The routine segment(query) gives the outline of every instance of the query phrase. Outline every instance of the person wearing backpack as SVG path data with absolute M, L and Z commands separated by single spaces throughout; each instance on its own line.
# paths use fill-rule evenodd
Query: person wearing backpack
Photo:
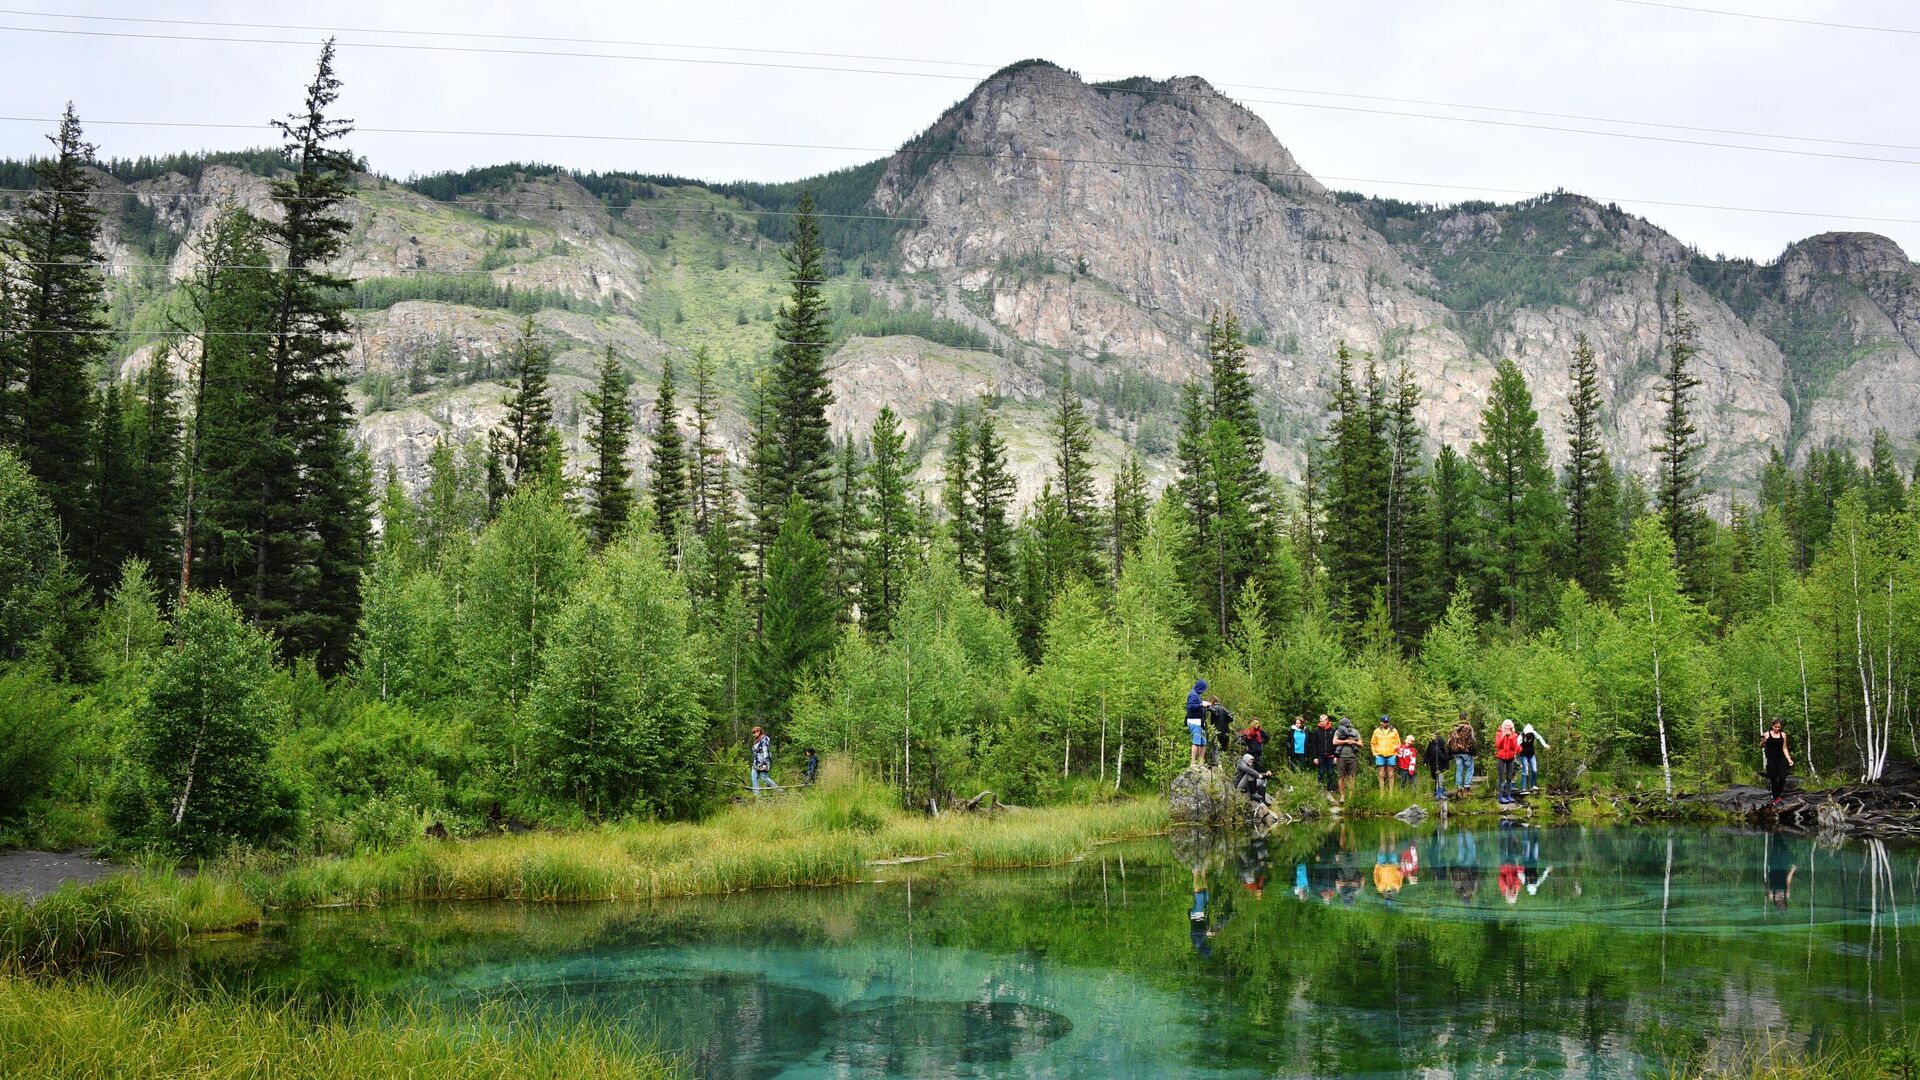
M 1475 778 L 1475 754 L 1477 750 L 1477 738 L 1467 713 L 1462 712 L 1449 740 L 1449 749 L 1454 763 L 1456 791 L 1463 791 L 1471 787 Z
M 1435 784 L 1435 801 L 1445 802 L 1448 798 L 1444 783 L 1445 770 L 1452 756 L 1449 739 L 1444 732 L 1436 731 L 1427 745 L 1425 752 L 1429 769 Z
M 1518 758 L 1520 779 L 1519 788 L 1521 793 L 1528 794 L 1538 790 L 1539 773 L 1537 751 L 1541 749 L 1551 750 L 1550 746 L 1531 724 L 1526 724 L 1520 733 Z
M 1234 718 L 1217 697 L 1208 698 L 1207 713 L 1209 721 L 1213 730 L 1208 751 L 1208 764 L 1218 767 L 1222 765 L 1222 754 L 1230 754 L 1233 734 Z

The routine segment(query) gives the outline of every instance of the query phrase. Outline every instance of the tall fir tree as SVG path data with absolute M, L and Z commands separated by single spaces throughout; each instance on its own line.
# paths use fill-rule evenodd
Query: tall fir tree
M 655 430 L 652 436 L 649 468 L 650 490 L 656 526 L 671 545 L 685 520 L 688 510 L 687 485 L 687 459 L 684 436 L 680 428 L 673 363 L 670 356 L 663 360 L 662 376 L 657 391 L 655 413 Z
M 282 266 L 273 276 L 274 298 L 267 350 L 274 396 L 269 406 L 271 439 L 291 450 L 291 469 L 271 477 L 265 505 L 268 528 L 256 548 L 251 597 L 240 600 L 249 615 L 270 627 L 289 652 L 313 655 L 322 671 L 339 671 L 347 662 L 358 616 L 360 579 L 369 554 L 371 476 L 365 458 L 352 441 L 354 414 L 346 395 L 344 362 L 352 326 L 346 315 L 350 282 L 324 269 L 337 260 L 352 224 L 338 211 L 358 162 L 337 146 L 352 124 L 329 116 L 341 84 L 333 69 L 334 44 L 326 42 L 300 111 L 276 123 L 292 175 L 269 184 L 279 219 L 264 226 L 282 252 Z
M 1542 614 L 1549 592 L 1552 547 L 1558 510 L 1544 438 L 1524 375 L 1510 360 L 1501 360 L 1481 418 L 1480 438 L 1469 451 L 1478 474 L 1474 486 L 1480 497 L 1480 567 L 1484 575 L 1488 610 L 1497 612 L 1512 627 L 1530 626 Z
M 1881 515 L 1895 513 L 1905 506 L 1907 499 L 1907 487 L 1900 470 L 1892 441 L 1885 429 L 1876 427 L 1872 435 L 1867 473 L 1867 507 L 1872 514 Z
M 779 476 L 781 461 L 771 377 L 764 374 L 756 382 L 749 416 L 750 428 L 749 454 L 744 490 L 747 511 L 752 520 L 750 547 L 753 554 L 754 579 L 752 597 L 756 620 L 756 636 L 764 632 L 765 581 L 768 558 L 779 529 L 783 498 Z
M 829 596 L 834 599 L 836 612 L 843 621 L 851 615 L 855 606 L 865 602 L 860 592 L 864 575 L 867 532 L 869 525 L 864 499 L 868 473 L 858 449 L 850 437 L 840 441 L 833 485 L 835 504 L 832 509 L 832 527 L 829 537 Z
M 724 449 L 719 440 L 717 426 L 720 405 L 711 358 L 707 348 L 703 345 L 695 350 L 694 361 L 693 437 L 688 460 L 689 482 L 689 499 L 694 529 L 698 535 L 706 536 L 709 530 L 720 462 L 724 456 Z
M 1093 583 L 1105 577 L 1099 553 L 1100 521 L 1099 501 L 1092 470 L 1092 432 L 1083 404 L 1073 387 L 1070 371 L 1063 371 L 1051 431 L 1054 454 L 1052 479 L 1061 514 L 1061 525 L 1056 538 L 1059 546 L 1056 563 L 1064 569 Z
M 1384 390 L 1375 364 L 1369 355 L 1364 384 L 1356 384 L 1353 375 L 1354 358 L 1343 343 L 1338 347 L 1336 383 L 1329 410 L 1333 413 L 1323 456 L 1325 492 L 1325 519 L 1321 548 L 1328 573 L 1330 597 L 1349 626 L 1358 627 L 1374 594 L 1386 587 L 1387 573 L 1384 540 L 1387 530 L 1387 504 L 1391 470 L 1390 453 L 1385 434 Z
M 1657 457 L 1656 505 L 1667 530 L 1683 585 L 1696 595 L 1703 584 L 1705 521 L 1700 505 L 1697 429 L 1691 418 L 1693 394 L 1700 384 L 1691 367 L 1698 351 L 1695 322 L 1677 290 L 1673 293 L 1666 331 L 1666 362 L 1658 400 L 1663 408 Z
M 172 350 L 161 350 L 136 382 L 139 396 L 131 417 L 134 432 L 136 483 L 140 501 L 130 526 L 131 549 L 150 566 L 165 573 L 177 557 L 179 536 L 176 525 L 181 511 L 182 425 Z
M 1386 579 L 1384 596 L 1390 626 L 1397 641 L 1404 647 L 1417 639 L 1446 602 L 1446 596 L 1425 591 L 1424 561 L 1428 551 L 1429 498 L 1428 483 L 1422 465 L 1424 458 L 1424 436 L 1417 417 L 1421 394 L 1410 369 L 1404 362 L 1398 370 L 1388 406 L 1387 439 L 1389 461 L 1384 543 Z
M 631 515 L 634 495 L 628 458 L 633 428 L 628 377 L 609 344 L 603 355 L 595 390 L 586 397 L 587 419 L 586 443 L 593 453 L 588 482 L 589 512 L 589 533 L 595 544 L 603 547 L 614 539 Z
M 1577 335 L 1570 363 L 1569 412 L 1566 417 L 1567 455 L 1561 487 L 1566 508 L 1567 540 L 1562 576 L 1580 584 L 1590 595 L 1604 595 L 1614 576 L 1606 551 L 1615 526 L 1609 510 L 1597 505 L 1603 471 L 1610 471 L 1601 439 L 1601 400 L 1596 357 L 1584 332 Z
M 811 192 L 802 195 L 791 223 L 791 240 L 784 253 L 790 294 L 777 314 L 774 326 L 776 345 L 769 388 L 772 417 L 771 498 L 764 508 L 775 516 L 773 525 L 792 497 L 797 496 L 810 507 L 809 522 L 823 540 L 832 531 L 830 483 L 834 452 L 826 413 L 834 399 L 825 363 L 831 340 L 830 313 L 821 287 L 827 274 L 826 258 Z
M 1429 511 L 1427 571 L 1428 581 L 1424 591 L 1429 597 L 1448 598 L 1469 583 L 1472 573 L 1478 508 L 1472 467 L 1452 446 L 1442 446 L 1433 463 Z
M 506 491 L 510 493 L 539 482 L 547 472 L 549 458 L 559 441 L 554 425 L 554 407 L 550 387 L 552 349 L 537 332 L 531 315 L 524 319 L 510 351 L 509 363 L 516 380 L 513 391 L 504 401 L 508 411 L 493 441 Z
M 869 443 L 872 459 L 866 515 L 872 534 L 866 545 L 864 575 L 861 591 L 863 625 L 875 635 L 883 637 L 889 634 L 909 572 L 912 537 L 911 508 L 908 499 L 909 476 L 905 452 L 905 433 L 891 407 L 883 406 L 873 422 Z
M 1149 502 L 1145 476 L 1136 453 L 1129 452 L 1113 479 L 1110 490 L 1109 545 L 1112 569 L 1112 579 L 1116 587 L 1125 569 L 1126 562 L 1145 536 L 1148 524 Z
M 814 529 L 812 507 L 797 493 L 791 496 L 781 517 L 782 526 L 769 552 L 766 571 L 766 595 L 762 614 L 763 628 L 754 656 L 753 668 L 756 710 L 763 723 L 787 720 L 793 695 L 803 682 L 821 671 L 835 641 L 835 606 L 827 598 L 828 552 Z
M 984 402 L 973 426 L 972 461 L 969 502 L 976 519 L 979 538 L 979 580 L 982 598 L 991 606 L 1004 607 L 1014 579 L 1015 565 L 1015 525 L 1012 508 L 1018 485 L 1009 466 L 1007 443 L 999 433 L 992 402 Z
M 95 148 L 84 140 L 78 117 L 69 103 L 53 136 L 54 154 L 33 164 L 37 185 L 6 232 L 6 244 L 17 256 L 17 266 L 4 268 L 12 279 L 13 337 L 8 353 L 13 373 L 0 373 L 0 441 L 15 443 L 27 468 L 38 478 L 69 543 L 90 547 L 81 534 L 90 524 L 88 447 L 92 444 L 95 377 L 108 352 L 104 285 L 97 248 L 101 217 L 93 201 L 94 185 L 87 170 Z
M 74 533 L 84 572 L 96 594 L 104 593 L 118 578 L 120 565 L 135 552 L 138 542 L 134 535 L 140 499 L 136 475 L 136 450 L 129 425 L 120 381 L 112 380 L 96 396 L 88 478 L 91 491 L 84 504 L 87 512 Z
M 945 453 L 941 504 L 945 514 L 946 531 L 953 549 L 956 567 L 963 580 L 974 581 L 980 577 L 981 543 L 980 524 L 974 484 L 976 428 L 967 410 L 959 409 L 954 416 Z

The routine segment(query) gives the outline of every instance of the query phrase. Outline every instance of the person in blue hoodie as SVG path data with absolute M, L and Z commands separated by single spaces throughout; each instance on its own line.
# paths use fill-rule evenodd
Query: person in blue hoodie
M 1204 763 L 1207 744 L 1206 732 L 1207 710 L 1204 703 L 1204 695 L 1209 685 L 1204 679 L 1197 679 L 1187 698 L 1185 719 L 1189 733 L 1191 750 L 1190 767 L 1199 767 Z

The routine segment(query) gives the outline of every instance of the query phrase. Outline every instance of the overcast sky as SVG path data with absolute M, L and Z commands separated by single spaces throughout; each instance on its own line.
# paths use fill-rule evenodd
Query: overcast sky
M 1261 115 L 1306 168 L 1331 186 L 1430 202 L 1565 188 L 1621 202 L 1704 250 L 1771 259 L 1791 240 L 1828 229 L 1881 231 L 1920 253 L 1920 81 L 1920 5 L 1900 0 L 1676 0 L 1699 7 L 1875 27 L 1847 30 L 1606 0 L 1389 0 L 1141 3 L 1123 2 L 816 3 L 366 2 L 289 6 L 188 0 L 14 0 L 33 11 L 175 20 L 317 24 L 307 30 L 142 23 L 0 13 L 0 76 L 10 117 L 52 117 L 71 98 L 104 156 L 267 144 L 265 130 L 110 125 L 107 121 L 254 124 L 295 107 L 325 27 L 339 31 L 343 113 L 367 128 L 439 129 L 477 134 L 356 134 L 349 145 L 380 171 L 397 176 L 515 160 L 726 179 L 790 179 L 869 160 L 912 136 L 996 66 L 1042 56 L 1090 77 L 1201 75 Z M 1355 111 L 1431 114 L 1838 155 L 1812 156 Z M 17 156 L 42 150 L 45 124 L 0 121 L 0 155 Z M 1739 131 L 1727 134 L 1413 104 L 1412 100 Z M 825 149 L 530 137 L 534 133 L 807 144 Z M 1794 211 L 1813 217 L 1657 204 L 1643 200 Z M 459 38 L 454 33 L 579 38 L 579 42 Z M 791 50 L 876 57 L 779 55 L 739 50 Z M 146 37 L 27 33 L 27 27 Z M 424 36 L 380 35 L 373 30 L 429 30 Z

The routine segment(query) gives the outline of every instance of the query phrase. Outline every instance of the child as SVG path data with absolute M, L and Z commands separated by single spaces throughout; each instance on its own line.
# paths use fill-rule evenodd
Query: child
M 808 747 L 805 752 L 805 757 L 803 765 L 805 782 L 805 786 L 811 786 L 815 784 L 819 766 L 819 759 L 815 748 Z
M 1410 787 L 1413 780 L 1417 778 L 1418 758 L 1418 750 L 1411 741 L 1402 741 L 1395 753 L 1395 757 L 1397 768 L 1405 773 L 1408 778 Z

